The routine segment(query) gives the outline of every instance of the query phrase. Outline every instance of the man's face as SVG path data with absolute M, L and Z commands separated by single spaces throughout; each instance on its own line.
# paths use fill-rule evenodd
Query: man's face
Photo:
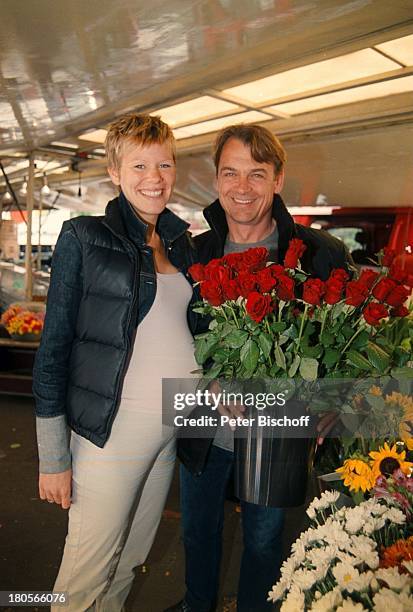
M 281 191 L 284 178 L 283 172 L 276 176 L 274 167 L 271 163 L 257 162 L 252 158 L 250 148 L 237 138 L 230 138 L 223 147 L 219 164 L 216 183 L 221 204 L 226 213 L 228 223 L 230 227 L 236 225 L 256 225 L 270 223 L 272 216 L 273 195 Z
M 120 186 L 124 194 L 141 218 L 147 223 L 156 224 L 157 217 L 164 209 L 170 198 L 176 179 L 176 170 L 171 147 L 168 143 L 143 146 L 130 140 L 124 142 L 119 168 L 109 168 L 108 172 L 114 184 Z

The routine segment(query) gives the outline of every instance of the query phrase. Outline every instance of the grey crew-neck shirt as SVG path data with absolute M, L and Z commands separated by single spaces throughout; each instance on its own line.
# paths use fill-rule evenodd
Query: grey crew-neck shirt
M 268 249 L 269 253 L 269 262 L 278 263 L 278 230 L 276 226 L 273 232 L 262 241 L 247 244 L 232 242 L 227 238 L 224 248 L 224 255 L 236 252 L 242 252 L 250 248 L 264 247 Z M 213 445 L 225 450 L 233 452 L 234 450 L 234 433 L 227 424 L 222 426 L 218 426 L 214 440 Z

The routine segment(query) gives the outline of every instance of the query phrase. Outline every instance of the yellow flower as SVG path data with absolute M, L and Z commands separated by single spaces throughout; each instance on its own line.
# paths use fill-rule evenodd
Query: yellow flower
M 351 458 L 345 460 L 343 466 L 335 470 L 340 474 L 345 486 L 349 487 L 350 490 L 356 492 L 361 490 L 364 492 L 373 488 L 376 479 L 370 466 L 363 459 L 357 459 Z
M 413 463 L 405 461 L 406 455 L 406 451 L 398 452 L 396 443 L 391 448 L 386 441 L 383 446 L 379 448 L 379 451 L 371 451 L 368 455 L 372 458 L 370 461 L 371 468 L 374 474 L 375 479 L 382 474 L 392 474 L 396 469 L 400 468 L 404 474 L 409 475 L 413 466 Z
M 374 385 L 369 389 L 369 393 L 376 396 L 380 396 L 382 395 L 382 391 L 380 388 L 380 387 Z

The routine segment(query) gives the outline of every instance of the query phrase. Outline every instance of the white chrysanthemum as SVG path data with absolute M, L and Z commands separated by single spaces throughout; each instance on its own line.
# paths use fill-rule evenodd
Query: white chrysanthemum
M 285 561 L 284 561 L 281 567 L 281 573 L 282 579 L 289 581 L 298 566 L 297 565 L 294 558 L 291 556 Z
M 344 599 L 340 606 L 336 609 L 336 612 L 364 612 L 367 610 L 361 603 L 357 602 L 355 602 L 351 599 Z
M 339 588 L 335 587 L 334 589 L 328 592 L 320 597 L 316 600 L 312 602 L 312 606 L 308 609 L 312 612 L 328 612 L 335 609 L 337 605 L 341 604 L 342 598 L 341 593 Z
M 337 557 L 338 551 L 338 547 L 333 545 L 326 545 L 328 546 L 318 548 L 314 548 L 308 551 L 307 552 L 307 559 L 316 567 L 319 565 L 327 563 L 328 564 L 335 558 Z
M 412 576 L 413 574 L 413 562 L 412 560 L 406 561 L 406 560 L 401 563 L 404 565 L 404 566 L 408 571 Z
M 301 563 L 303 562 L 306 557 L 306 549 L 305 545 L 301 540 L 297 540 L 292 546 L 291 549 L 293 554 L 292 555 L 297 566 Z
M 314 498 L 310 504 L 307 510 L 307 515 L 313 520 L 316 516 L 317 512 L 328 508 L 332 506 L 337 501 L 340 496 L 340 493 L 336 491 L 326 491 L 322 493 L 321 498 Z
M 392 523 L 400 525 L 405 523 L 406 521 L 406 517 L 404 513 L 399 509 L 394 507 L 389 507 L 383 515 L 383 520 L 388 520 Z
M 370 569 L 376 569 L 379 564 L 379 556 L 376 549 L 377 545 L 375 541 L 367 536 L 363 535 L 353 536 L 351 538 L 351 544 L 349 548 L 351 552 L 358 560 L 356 564 L 357 566 L 361 563 L 366 563 Z
M 292 575 L 292 584 L 302 590 L 307 590 L 311 588 L 317 581 L 317 577 L 316 573 L 312 570 L 304 569 L 299 569 Z
M 376 531 L 378 531 L 383 528 L 385 524 L 385 520 L 382 515 L 377 517 L 375 517 L 371 518 L 364 522 L 363 529 L 362 528 L 363 532 L 367 535 L 370 535 Z
M 298 589 L 291 590 L 286 599 L 282 604 L 280 612 L 295 612 L 300 611 L 305 609 L 304 602 L 304 594 Z
M 341 563 L 348 564 L 348 565 L 357 566 L 360 562 L 360 560 L 352 555 L 346 552 L 342 551 L 338 551 L 337 556 L 337 557 Z
M 330 544 L 334 544 L 343 549 L 347 549 L 351 543 L 350 535 L 345 531 L 344 531 L 342 526 L 338 523 L 334 523 L 330 525 L 328 540 L 327 540 Z
M 268 592 L 268 596 L 267 601 L 271 601 L 274 603 L 283 597 L 287 588 L 289 584 L 287 580 L 280 580 L 272 587 L 271 591 Z
M 354 590 L 359 590 L 360 580 L 360 574 L 357 569 L 348 563 L 344 563 L 340 562 L 331 570 L 335 578 L 337 583 L 341 589 L 346 590 L 350 593 Z
M 375 594 L 373 598 L 374 608 L 374 612 L 387 612 L 391 611 L 398 612 L 410 612 L 413 608 L 413 598 L 405 593 L 399 594 L 387 588 L 383 588 Z
M 397 567 L 393 567 L 389 568 L 381 568 L 376 571 L 375 575 L 377 580 L 384 581 L 388 587 L 395 590 L 400 591 L 407 585 L 411 583 L 411 579 L 409 575 L 405 574 L 400 574 Z
M 335 490 L 328 490 L 330 491 L 325 491 L 322 495 L 321 500 L 328 506 L 330 506 L 336 503 L 340 497 L 340 492 L 339 492 Z

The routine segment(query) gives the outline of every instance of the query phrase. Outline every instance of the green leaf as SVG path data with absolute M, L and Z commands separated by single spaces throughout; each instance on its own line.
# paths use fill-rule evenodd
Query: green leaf
M 283 332 L 283 335 L 286 336 L 291 339 L 295 339 L 298 337 L 299 333 L 299 332 L 295 325 L 293 324 L 291 324 L 291 326 Z
M 306 357 L 302 357 L 299 369 L 300 374 L 304 380 L 309 381 L 313 381 L 317 379 L 318 367 L 318 363 L 316 359 Z
M 367 370 L 367 371 L 371 370 L 371 365 L 369 361 L 362 355 L 358 352 L 354 350 L 349 350 L 346 354 L 346 360 L 352 365 L 362 370 Z
M 390 357 L 387 352 L 380 347 L 376 344 L 374 342 L 370 341 L 367 346 L 366 353 L 371 365 L 383 374 L 390 364 Z
M 298 355 L 296 355 L 288 371 L 288 376 L 290 377 L 294 377 L 300 365 L 301 359 L 302 358 Z
M 212 354 L 214 350 L 218 345 L 219 341 L 215 335 L 210 333 L 207 338 L 197 339 L 195 341 L 195 358 L 198 364 L 202 365 Z
M 341 331 L 346 340 L 349 340 L 352 336 L 354 333 L 354 331 L 352 327 L 348 324 L 344 324 L 341 329 Z
M 286 323 L 284 322 L 275 322 L 271 324 L 271 329 L 276 333 L 282 333 L 286 328 Z
M 405 379 L 413 379 L 413 368 L 409 367 L 399 367 L 397 368 L 393 368 L 391 371 L 391 376 L 396 379 L 400 381 L 404 380 Z
M 282 350 L 278 344 L 275 344 L 274 350 L 275 360 L 276 364 L 281 368 L 286 371 L 286 363 L 285 356 Z
M 362 331 L 354 340 L 351 344 L 352 349 L 358 349 L 365 348 L 370 337 L 370 333 L 367 331 Z
M 241 349 L 240 354 L 240 359 L 243 366 L 247 372 L 253 373 L 257 365 L 259 356 L 259 349 L 255 341 L 250 337 Z
M 281 346 L 286 343 L 289 339 L 289 337 L 283 334 L 281 335 L 280 335 L 278 343 L 280 347 Z
M 341 354 L 339 350 L 332 348 L 326 348 L 324 356 L 322 362 L 327 368 L 330 368 L 335 365 L 339 361 Z
M 214 363 L 210 369 L 205 373 L 205 378 L 212 379 L 213 379 L 217 378 L 222 370 L 223 366 L 222 364 L 218 363 Z
M 247 340 L 249 336 L 248 332 L 241 330 L 234 330 L 230 333 L 226 337 L 225 343 L 231 348 L 240 348 L 244 345 Z
M 323 333 L 320 338 L 320 341 L 323 346 L 328 347 L 334 344 L 335 339 L 334 335 L 330 332 L 324 329 Z
M 258 343 L 265 358 L 266 359 L 268 359 L 269 355 L 270 355 L 273 344 L 273 340 L 271 336 L 267 333 L 261 332 L 259 336 L 258 337 Z
M 323 347 L 319 345 L 317 346 L 308 346 L 304 344 L 302 344 L 301 349 L 301 353 L 306 357 L 310 357 L 317 358 L 321 357 L 321 356 L 323 352 Z
M 215 362 L 223 364 L 227 362 L 230 352 L 229 350 L 223 347 L 221 347 L 216 350 L 215 350 L 213 354 L 213 358 Z

